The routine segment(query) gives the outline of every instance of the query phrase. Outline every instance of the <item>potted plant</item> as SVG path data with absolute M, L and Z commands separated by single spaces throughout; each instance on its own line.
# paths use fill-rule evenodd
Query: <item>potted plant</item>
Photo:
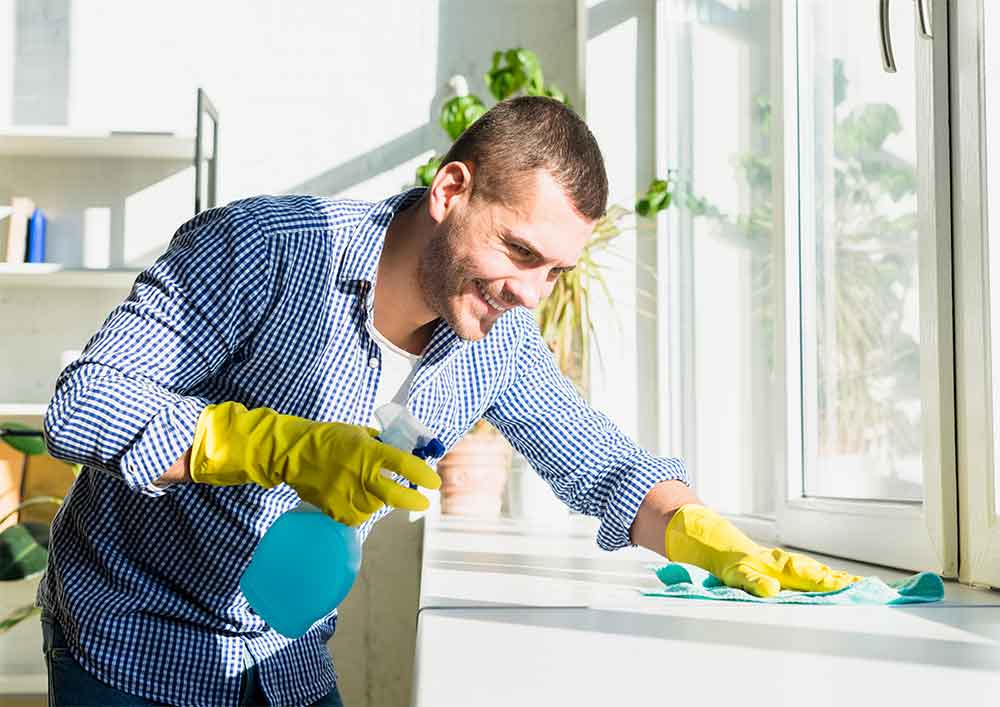
M 38 611 L 33 602 L 34 590 L 47 564 L 48 554 L 49 525 L 56 509 L 61 505 L 68 486 L 79 472 L 79 465 L 69 465 L 49 457 L 41 431 L 13 422 L 2 422 L 0 428 L 0 464 L 8 481 L 16 484 L 18 488 L 17 496 L 0 513 L 0 527 L 7 525 L 0 533 L 0 582 L 10 583 L 2 590 L 5 596 L 19 595 L 32 598 L 30 603 L 9 608 L 0 618 L 0 634 L 4 634 Z
M 632 210 L 614 204 L 597 223 L 575 269 L 559 277 L 551 294 L 537 310 L 538 323 L 543 336 L 556 357 L 559 367 L 585 395 L 589 369 L 590 338 L 594 328 L 590 316 L 589 299 L 593 285 L 599 286 L 608 298 L 613 299 L 601 272 L 598 256 L 616 239 L 632 226 L 626 225 Z M 441 498 L 442 512 L 466 515 L 498 515 L 512 460 L 512 450 L 500 434 L 485 421 L 480 421 L 437 465 L 442 479 Z M 537 55 L 530 50 L 517 48 L 494 52 L 491 67 L 484 77 L 489 92 L 498 102 L 517 95 L 538 95 L 550 97 L 570 105 L 565 93 L 553 84 L 547 84 Z M 488 110 L 481 99 L 469 93 L 467 81 L 460 75 L 448 81 L 454 96 L 442 105 L 440 124 L 453 141 Z M 651 217 L 671 204 L 671 185 L 668 180 L 654 179 L 646 193 L 637 198 L 634 212 L 641 217 Z M 435 155 L 416 170 L 417 183 L 429 187 L 443 157 Z

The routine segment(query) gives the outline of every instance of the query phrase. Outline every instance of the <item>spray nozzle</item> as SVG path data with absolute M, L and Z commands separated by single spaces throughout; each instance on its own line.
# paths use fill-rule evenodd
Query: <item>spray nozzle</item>
M 427 428 L 401 405 L 397 403 L 391 402 L 378 409 L 375 414 L 382 428 L 378 438 L 384 443 L 401 450 L 409 452 L 422 459 L 441 457 L 444 453 L 444 446 L 435 436 L 433 432 Z

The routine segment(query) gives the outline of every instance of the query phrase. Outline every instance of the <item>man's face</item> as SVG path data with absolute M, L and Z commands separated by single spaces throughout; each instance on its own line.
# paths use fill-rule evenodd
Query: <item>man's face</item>
M 448 323 L 460 338 L 472 340 L 482 339 L 502 314 L 516 305 L 532 309 L 550 293 L 559 275 L 575 265 L 593 228 L 593 222 L 577 213 L 562 190 L 546 171 L 538 170 L 533 186 L 526 189 L 520 204 L 488 203 L 478 198 L 458 204 L 438 226 L 421 258 L 417 272 L 420 290 L 429 308 Z

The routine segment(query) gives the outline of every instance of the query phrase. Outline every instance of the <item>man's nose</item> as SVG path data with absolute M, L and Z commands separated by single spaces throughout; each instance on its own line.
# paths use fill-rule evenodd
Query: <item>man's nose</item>
M 508 281 L 504 290 L 504 296 L 508 303 L 521 306 L 530 309 L 534 309 L 548 293 L 548 286 L 544 272 L 540 274 L 533 273 L 529 276 Z

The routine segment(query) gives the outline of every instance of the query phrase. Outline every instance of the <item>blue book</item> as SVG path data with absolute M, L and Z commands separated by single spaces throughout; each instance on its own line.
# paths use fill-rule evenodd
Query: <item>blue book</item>
M 46 219 L 43 212 L 36 207 L 31 216 L 28 225 L 28 234 L 27 243 L 26 262 L 33 263 L 38 263 L 45 262 Z

